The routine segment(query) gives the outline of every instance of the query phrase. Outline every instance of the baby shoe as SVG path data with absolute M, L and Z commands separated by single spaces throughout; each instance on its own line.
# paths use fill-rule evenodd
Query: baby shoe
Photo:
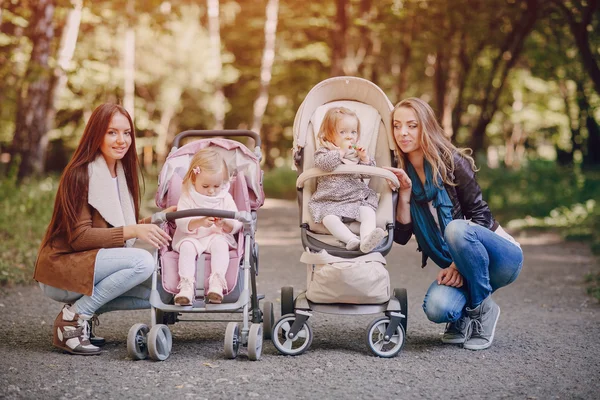
M 360 249 L 362 253 L 368 253 L 372 251 L 381 241 L 385 236 L 385 232 L 380 228 L 376 228 L 368 234 L 363 238 L 361 238 Z
M 209 288 L 207 296 L 209 302 L 217 304 L 221 303 L 223 298 L 223 292 L 227 290 L 227 283 L 224 277 L 220 274 L 213 273 L 209 278 Z
M 96 355 L 101 353 L 100 348 L 91 344 L 89 340 L 89 321 L 92 317 L 75 313 L 69 309 L 69 305 L 65 305 L 54 321 L 53 330 L 53 346 L 58 348 L 65 352 L 77 355 Z
M 195 297 L 195 286 L 193 278 L 181 277 L 179 285 L 176 287 L 181 290 L 175 297 L 174 301 L 176 305 L 190 305 Z
M 360 246 L 361 243 L 359 239 L 355 237 L 355 238 L 350 239 L 346 244 L 346 249 L 349 250 L 357 250 Z

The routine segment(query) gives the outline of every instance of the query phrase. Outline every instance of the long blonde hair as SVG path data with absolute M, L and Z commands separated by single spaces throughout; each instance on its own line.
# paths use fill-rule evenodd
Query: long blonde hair
M 452 144 L 448 137 L 439 123 L 432 108 L 424 101 L 415 97 L 402 100 L 395 106 L 391 114 L 392 122 L 393 127 L 393 117 L 396 110 L 400 108 L 405 108 L 412 109 L 416 116 L 420 133 L 420 146 L 426 159 L 432 167 L 432 174 L 434 177 L 441 176 L 443 184 L 456 185 L 451 181 L 450 175 L 454 170 L 454 163 L 453 154 L 456 152 L 469 161 L 474 172 L 477 171 L 472 155 L 472 150 L 468 148 L 458 148 Z M 399 167 L 404 169 L 408 160 L 406 155 L 401 151 L 396 142 L 396 151 L 398 155 Z M 434 184 L 438 185 L 439 183 L 436 178 Z
M 357 143 L 360 138 L 360 120 L 355 112 L 345 107 L 333 107 L 328 110 L 325 115 L 321 124 L 318 135 L 319 146 L 324 147 L 326 142 L 334 143 L 337 134 L 336 130 L 336 126 L 339 120 L 344 116 L 351 116 L 357 119 Z
M 222 171 L 223 173 L 223 182 L 229 182 L 229 174 L 227 164 L 221 155 L 215 150 L 209 148 L 205 148 L 198 151 L 193 157 L 188 170 L 183 180 L 183 185 L 184 190 L 189 191 L 191 185 L 195 185 L 197 172 L 206 172 L 210 174 L 216 174 Z

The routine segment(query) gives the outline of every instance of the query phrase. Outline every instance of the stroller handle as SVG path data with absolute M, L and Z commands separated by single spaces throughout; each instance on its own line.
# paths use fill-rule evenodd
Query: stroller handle
M 158 212 L 152 215 L 152 224 L 158 224 L 182 218 L 195 217 L 202 217 L 204 216 L 221 218 L 226 219 L 234 219 L 244 223 L 249 223 L 252 221 L 252 217 L 250 213 L 244 211 L 238 212 L 201 208 L 194 209 L 191 209 L 166 213 L 164 212 Z
M 231 137 L 235 137 L 244 136 L 249 137 L 253 139 L 255 143 L 255 147 L 260 148 L 261 144 L 261 140 L 259 134 L 253 131 L 247 130 L 188 130 L 178 134 L 174 139 L 172 146 L 178 148 L 181 140 L 187 137 L 212 137 L 216 136 Z

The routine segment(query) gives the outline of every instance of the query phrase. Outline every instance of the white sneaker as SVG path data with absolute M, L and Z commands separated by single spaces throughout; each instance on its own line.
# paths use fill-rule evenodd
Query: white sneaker
M 188 305 L 192 304 L 193 300 L 195 297 L 195 287 L 194 280 L 190 278 L 185 277 L 181 277 L 180 282 L 177 288 L 180 289 L 179 293 L 176 295 L 174 300 L 176 305 Z
M 361 252 L 368 253 L 378 246 L 381 241 L 385 236 L 385 231 L 380 228 L 376 228 L 371 232 L 361 239 L 360 248 Z
M 214 273 L 209 278 L 209 287 L 207 297 L 210 303 L 220 304 L 222 301 L 224 292 L 227 291 L 227 283 L 225 279 L 222 275 Z
M 357 250 L 360 246 L 360 240 L 357 238 L 353 238 L 348 241 L 345 246 L 347 250 Z

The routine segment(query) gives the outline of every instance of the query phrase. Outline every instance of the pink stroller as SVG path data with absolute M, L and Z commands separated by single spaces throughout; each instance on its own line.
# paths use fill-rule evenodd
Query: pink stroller
M 225 334 L 225 356 L 232 359 L 237 356 L 240 344 L 248 347 L 248 358 L 254 361 L 261 358 L 263 335 L 269 339 L 274 318 L 272 302 L 264 302 L 264 312 L 259 309 L 259 301 L 265 297 L 256 293 L 256 277 L 258 269 L 258 246 L 255 239 L 257 212 L 264 202 L 264 194 L 262 186 L 262 172 L 259 165 L 261 157 L 259 136 L 252 131 L 226 130 L 222 131 L 185 131 L 176 136 L 172 149 L 161 170 L 156 197 L 156 205 L 162 209 L 177 204 L 181 191 L 182 182 L 192 156 L 202 148 L 211 147 L 222 155 L 233 175 L 230 190 L 239 211 L 235 212 L 206 209 L 185 210 L 169 213 L 160 212 L 153 215 L 152 222 L 159 225 L 172 236 L 175 230 L 175 219 L 196 216 L 210 216 L 235 219 L 243 223 L 243 228 L 237 235 L 238 247 L 230 252 L 230 259 L 226 277 L 228 292 L 224 296 L 222 304 L 212 304 L 204 302 L 204 289 L 208 287 L 208 278 L 210 274 L 210 254 L 203 254 L 198 257 L 196 267 L 196 295 L 192 305 L 184 306 L 163 303 L 157 289 L 160 278 L 164 290 L 173 294 L 178 293 L 178 253 L 166 247 L 155 253 L 157 264 L 152 280 L 151 305 L 151 329 L 144 324 L 136 324 L 129 331 L 127 346 L 130 357 L 134 359 L 143 359 L 147 357 L 157 360 L 164 360 L 171 354 L 172 338 L 168 325 L 180 321 L 178 317 L 183 313 L 243 313 L 241 331 L 238 322 L 228 322 Z M 246 136 L 254 139 L 255 147 L 254 153 L 240 142 L 213 136 L 241 137 Z M 179 144 L 185 137 L 211 137 L 188 143 L 179 148 Z M 186 318 L 181 321 L 193 321 Z

